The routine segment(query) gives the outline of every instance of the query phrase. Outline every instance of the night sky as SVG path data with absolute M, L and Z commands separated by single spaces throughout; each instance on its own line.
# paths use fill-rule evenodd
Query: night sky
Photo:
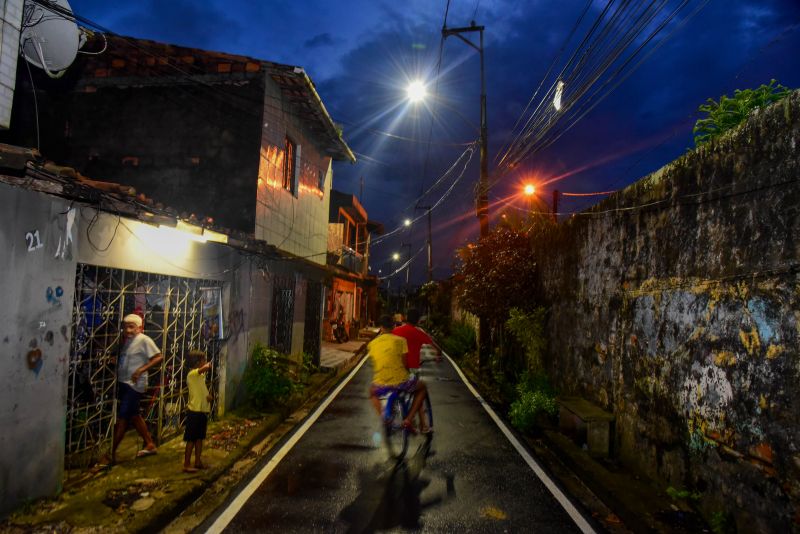
M 310 1 L 182 0 L 70 0 L 75 13 L 121 35 L 243 55 L 303 67 L 311 77 L 334 121 L 344 126 L 344 137 L 358 157 L 357 164 L 337 163 L 334 168 L 334 189 L 359 194 L 363 180 L 363 202 L 371 217 L 392 230 L 413 214 L 416 201 L 479 135 L 479 54 L 453 36 L 446 39 L 439 63 L 446 0 L 314 0 Z M 531 155 L 511 171 L 496 165 L 498 153 L 513 139 L 514 126 L 555 57 L 554 72 L 562 67 L 606 6 L 605 0 L 593 0 L 571 40 L 567 38 L 587 5 L 587 0 L 450 0 L 447 27 L 469 26 L 471 20 L 486 27 L 485 40 L 490 173 L 498 177 L 490 192 L 490 211 L 522 208 L 526 202 L 519 194 L 521 184 L 530 180 L 540 185 L 538 194 L 550 204 L 553 189 L 573 193 L 618 190 L 671 161 L 693 146 L 692 127 L 704 100 L 766 83 L 772 78 L 791 88 L 800 87 L 800 3 L 796 0 L 690 0 L 650 43 L 643 43 L 649 29 L 632 41 L 629 51 L 643 45 L 636 61 L 652 50 L 656 41 L 670 34 L 635 71 L 550 146 Z M 456 247 L 477 236 L 478 226 L 474 210 L 474 190 L 479 170 L 477 149 L 462 176 L 433 214 L 435 277 L 440 278 L 450 274 Z M 393 270 L 390 256 L 406 241 L 414 254 L 424 246 L 426 222 L 423 217 L 408 230 L 396 233 L 372 247 L 373 272 Z M 419 205 L 435 204 L 459 176 L 468 158 L 469 152 Z M 425 80 L 430 97 L 424 104 L 410 104 L 404 96 L 407 82 L 419 78 Z M 562 197 L 559 213 L 582 210 L 605 197 Z M 412 262 L 412 281 L 425 279 L 425 251 Z M 648 26 L 652 30 L 679 1 L 666 0 L 667 9 Z M 556 81 L 552 74 L 545 81 L 543 92 Z

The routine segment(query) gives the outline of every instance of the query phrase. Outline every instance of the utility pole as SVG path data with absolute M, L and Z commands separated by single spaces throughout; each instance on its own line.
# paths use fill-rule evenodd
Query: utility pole
M 427 212 L 428 231 L 427 242 L 427 268 L 428 282 L 431 282 L 433 278 L 432 273 L 432 227 L 431 206 L 423 206 L 417 205 L 414 210 L 426 210 Z
M 482 238 L 488 236 L 489 228 L 488 192 L 489 188 L 488 179 L 488 136 L 486 102 L 486 91 L 484 61 L 484 26 L 477 26 L 473 20 L 469 27 L 455 28 L 443 27 L 442 32 L 443 37 L 456 36 L 468 45 L 479 52 L 480 60 L 481 91 L 480 102 L 480 173 L 479 184 L 476 202 L 476 210 L 480 225 L 480 234 Z M 479 32 L 480 44 L 476 45 L 461 34 Z
M 401 243 L 401 248 L 407 248 L 406 262 L 406 276 L 404 294 L 404 315 L 407 311 L 408 298 L 409 286 L 409 275 L 411 259 L 411 243 Z
M 557 218 L 558 216 L 558 199 L 559 191 L 554 189 L 553 194 L 553 222 L 557 224 L 558 220 Z
M 480 174 L 476 202 L 476 209 L 479 220 L 481 238 L 485 238 L 489 235 L 488 180 L 488 136 L 486 102 L 486 93 L 484 59 L 484 26 L 477 26 L 473 20 L 469 27 L 455 28 L 448 28 L 443 25 L 442 32 L 443 37 L 456 36 L 479 53 L 480 59 L 481 92 L 480 101 Z M 479 317 L 479 366 L 487 373 L 490 357 L 490 338 L 491 334 L 488 322 L 485 317 Z M 473 32 L 479 32 L 480 40 L 478 46 L 461 34 Z

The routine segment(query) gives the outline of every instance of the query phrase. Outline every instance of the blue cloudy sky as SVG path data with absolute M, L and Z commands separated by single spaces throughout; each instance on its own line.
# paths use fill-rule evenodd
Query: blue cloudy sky
M 413 205 L 421 190 L 432 184 L 479 134 L 479 66 L 476 52 L 452 36 L 444 42 L 441 65 L 437 70 L 446 0 L 310 0 L 306 1 L 184 0 L 70 0 L 73 11 L 119 34 L 244 55 L 305 67 L 335 121 L 343 125 L 345 138 L 360 159 L 356 165 L 335 164 L 334 188 L 358 194 L 363 177 L 363 202 L 371 216 L 392 229 L 413 212 Z M 553 187 L 565 192 L 593 192 L 619 189 L 670 161 L 692 146 L 692 126 L 698 117 L 697 107 L 708 98 L 767 83 L 772 77 L 788 87 L 800 88 L 800 2 L 793 0 L 688 0 L 687 6 L 658 36 L 675 31 L 636 71 L 552 145 L 530 157 L 492 186 L 491 200 L 512 198 L 526 179 L 560 179 L 540 188 L 549 203 Z M 594 0 L 572 40 L 565 42 L 588 0 L 451 0 L 447 20 L 448 27 L 466 26 L 473 20 L 486 27 L 485 48 L 491 162 L 512 137 L 514 124 L 562 46 L 568 56 L 608 2 Z M 477 219 L 470 215 L 478 169 L 476 153 L 460 181 L 434 214 L 436 276 L 445 276 L 453 262 L 453 249 L 477 235 Z M 415 251 L 424 244 L 424 224 L 377 244 L 373 258 L 387 258 L 405 240 Z M 436 89 L 437 99 L 413 107 L 403 100 L 407 80 L 420 77 L 428 81 L 428 91 Z M 587 207 L 593 200 L 563 198 L 559 211 L 567 212 Z M 412 278 L 423 278 L 424 254 L 413 265 Z M 435 202 L 450 183 L 445 183 L 421 203 Z M 686 22 L 687 14 L 704 3 L 703 9 Z

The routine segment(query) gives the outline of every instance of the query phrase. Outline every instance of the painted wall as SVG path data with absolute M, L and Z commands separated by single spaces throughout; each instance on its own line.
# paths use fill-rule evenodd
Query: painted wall
M 25 500 L 58 493 L 63 475 L 64 437 L 66 421 L 67 382 L 76 270 L 77 264 L 82 263 L 193 278 L 221 280 L 225 283 L 223 292 L 226 342 L 221 347 L 222 405 L 226 410 L 241 400 L 241 377 L 248 358 L 250 344 L 256 340 L 267 341 L 271 292 L 266 271 L 258 268 L 252 258 L 228 247 L 213 243 L 200 243 L 173 231 L 103 213 L 98 214 L 94 208 L 0 183 L 0 288 L 6 304 L 0 308 L 0 350 L 4 366 L 0 379 L 0 516 Z
M 330 193 L 332 178 L 331 158 L 322 155 L 301 120 L 295 113 L 291 104 L 283 101 L 278 86 L 270 79 L 266 79 L 266 86 L 256 211 L 256 228 L 255 237 L 288 252 L 322 265 L 326 263 Z M 283 169 L 285 149 L 285 141 L 287 135 L 299 146 L 299 183 L 296 195 L 283 188 Z
M 544 279 L 552 304 L 549 328 L 552 373 L 562 391 L 582 395 L 616 414 L 616 447 L 620 458 L 666 486 L 690 487 L 703 493 L 701 505 L 708 515 L 725 510 L 735 517 L 740 531 L 788 531 L 797 526 L 800 497 L 800 268 L 800 155 L 800 92 L 780 104 L 753 114 L 746 125 L 716 143 L 687 154 L 562 226 L 559 250 L 544 262 Z
M 4 304 L 0 309 L 0 351 L 3 367 L 0 377 L 0 514 L 6 513 L 22 500 L 56 493 L 60 490 L 63 462 L 67 363 L 69 352 L 76 259 L 73 243 L 78 230 L 70 221 L 69 202 L 0 185 L 0 290 Z

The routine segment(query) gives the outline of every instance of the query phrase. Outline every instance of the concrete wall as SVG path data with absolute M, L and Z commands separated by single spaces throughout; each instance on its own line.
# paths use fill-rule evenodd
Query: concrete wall
M 283 101 L 278 86 L 270 79 L 266 79 L 266 84 L 261 154 L 258 173 L 259 179 L 256 210 L 256 236 L 281 249 L 323 265 L 326 259 L 330 191 L 332 179 L 331 158 L 323 155 L 314 144 L 313 139 L 289 103 Z M 299 146 L 299 186 L 295 196 L 283 187 L 283 171 L 285 139 L 287 135 Z M 320 172 L 324 178 L 320 189 Z
M 72 245 L 63 253 L 64 238 L 76 235 L 76 227 L 68 228 L 66 216 L 68 202 L 0 185 L 0 290 L 4 303 L 0 308 L 0 351 L 3 367 L 0 377 L 0 515 L 23 500 L 54 493 L 60 490 L 63 465 L 67 362 L 69 354 L 76 259 Z
M 581 394 L 616 414 L 616 448 L 621 458 L 666 486 L 692 487 L 703 493 L 702 505 L 709 515 L 722 510 L 735 515 L 740 531 L 789 531 L 800 505 L 800 281 L 800 191 L 797 186 L 800 175 L 800 93 L 768 109 L 754 113 L 746 125 L 713 144 L 687 154 L 561 227 L 560 246 L 544 264 L 544 281 L 552 303 L 549 329 L 552 373 L 563 392 Z

